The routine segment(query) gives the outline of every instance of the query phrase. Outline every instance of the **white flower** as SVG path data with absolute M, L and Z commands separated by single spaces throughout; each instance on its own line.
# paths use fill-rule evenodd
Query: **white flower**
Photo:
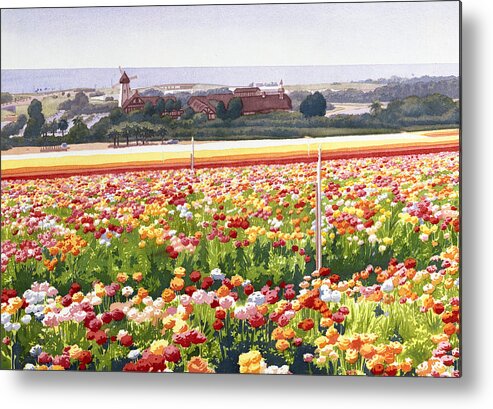
M 133 288 L 129 286 L 126 286 L 122 288 L 122 295 L 126 297 L 130 297 L 133 293 L 134 292 Z
M 10 322 L 11 319 L 11 315 L 7 313 L 2 313 L 1 316 L 1 324 L 4 325 Z
M 249 295 L 247 301 L 256 305 L 260 305 L 264 304 L 265 300 L 265 297 L 261 292 L 257 291 Z
M 391 279 L 387 279 L 382 285 L 382 291 L 386 292 L 390 292 L 394 290 L 394 286 L 392 281 Z
M 333 292 L 332 290 L 331 301 L 335 303 L 339 303 L 341 299 L 341 294 L 338 290 L 334 290 Z
M 31 315 L 27 314 L 25 315 L 21 318 L 21 322 L 26 325 L 29 324 L 32 318 Z
M 38 344 L 37 344 L 31 348 L 29 352 L 32 357 L 36 358 L 40 355 L 42 351 L 42 347 Z
M 211 271 L 210 275 L 213 280 L 221 281 L 224 280 L 225 276 L 221 271 L 220 268 L 216 268 Z
M 25 370 L 29 370 L 31 371 L 35 370 L 35 366 L 33 364 L 29 363 L 25 365 L 23 369 Z
M 128 353 L 127 357 L 132 360 L 137 360 L 140 355 L 140 350 L 138 349 L 134 349 L 136 350 L 132 350 Z
M 10 322 L 5 322 L 7 323 L 3 324 L 5 331 L 7 331 L 8 332 L 13 330 L 13 324 Z

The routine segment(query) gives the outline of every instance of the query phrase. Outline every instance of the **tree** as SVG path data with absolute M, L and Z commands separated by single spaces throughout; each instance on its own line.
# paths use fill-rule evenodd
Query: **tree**
M 158 115 L 161 116 L 163 115 L 166 109 L 166 104 L 163 98 L 159 98 L 156 104 L 155 110 Z
M 23 114 L 20 114 L 17 118 L 16 122 L 11 122 L 4 126 L 1 130 L 1 136 L 7 138 L 14 135 L 18 135 L 22 128 L 26 125 L 27 121 L 27 117 Z
M 174 110 L 178 111 L 182 108 L 182 104 L 181 100 L 177 99 L 174 104 Z
M 234 98 L 229 102 L 226 117 L 227 119 L 234 120 L 240 117 L 242 112 L 243 106 L 241 98 Z
M 83 121 L 81 117 L 76 117 L 73 121 L 73 125 L 67 135 L 67 140 L 71 143 L 78 143 L 87 142 L 90 132 L 87 126 Z
M 306 118 L 310 117 L 319 116 L 326 116 L 327 103 L 324 97 L 320 92 L 316 91 L 316 92 L 307 96 L 303 101 L 300 106 L 300 111 Z
M 36 99 L 33 99 L 30 104 L 28 108 L 28 113 L 29 117 L 26 128 L 24 133 L 24 137 L 28 139 L 33 139 L 39 137 L 41 133 L 42 128 L 45 122 L 45 118 L 42 112 L 42 105 L 40 101 Z
M 227 114 L 228 114 L 227 110 L 223 101 L 219 101 L 216 107 L 216 114 L 217 118 L 224 120 L 227 119 Z
M 171 98 L 167 100 L 165 104 L 165 111 L 171 113 L 175 108 L 175 101 Z
M 382 105 L 380 101 L 376 100 L 375 101 L 374 100 L 370 106 L 369 105 L 371 115 L 373 116 L 377 116 L 381 114 L 382 110 Z
M 68 121 L 66 119 L 62 118 L 58 123 L 58 128 L 62 133 L 62 137 L 64 136 L 64 132 L 68 129 Z
M 184 112 L 181 117 L 182 120 L 187 120 L 193 118 L 194 114 L 195 116 L 195 112 L 192 108 L 188 107 L 184 110 Z
M 55 137 L 55 133 L 57 132 L 58 128 L 58 122 L 55 120 L 54 120 L 48 124 L 49 129 L 50 133 L 51 131 L 52 137 Z
M 149 117 L 150 117 L 154 114 L 155 110 L 154 107 L 151 102 L 147 101 L 144 106 L 143 111 L 144 116 Z
M 12 102 L 13 100 L 13 95 L 7 92 L 1 92 L 1 104 L 8 103 Z
M 124 117 L 124 113 L 122 109 L 120 108 L 115 108 L 110 112 L 109 117 L 109 118 L 112 124 L 116 124 L 120 122 L 120 120 Z

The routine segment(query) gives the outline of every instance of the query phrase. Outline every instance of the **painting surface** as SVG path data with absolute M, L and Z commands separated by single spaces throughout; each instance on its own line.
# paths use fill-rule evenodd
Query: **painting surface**
M 454 377 L 460 377 L 460 129 L 459 2 L 452 2 L 394 3 L 7 9 L 2 9 L 1 132 L 1 369 L 38 370 Z

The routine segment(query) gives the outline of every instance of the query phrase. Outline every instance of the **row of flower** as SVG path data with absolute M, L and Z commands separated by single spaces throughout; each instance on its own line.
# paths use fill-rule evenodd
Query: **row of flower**
M 393 258 L 385 270 L 371 267 L 352 275 L 351 280 L 343 280 L 325 267 L 304 278 L 297 292 L 292 284 L 276 286 L 270 283 L 258 289 L 238 274 L 228 279 L 218 268 L 206 275 L 196 271 L 188 272 L 182 267 L 174 269 L 171 287 L 163 290 L 161 296 L 153 298 L 145 287 L 135 288 L 118 283 L 95 282 L 91 292 L 83 293 L 78 283 L 73 283 L 65 295 L 47 282 L 35 283 L 20 296 L 14 289 L 4 289 L 2 293 L 2 325 L 7 334 L 3 339 L 2 353 L 11 367 L 42 370 L 87 369 L 95 370 L 158 371 L 269 373 L 313 373 L 369 375 L 459 376 L 459 347 L 458 249 L 454 247 L 431 260 L 426 269 L 416 270 L 416 260 L 408 259 L 401 263 Z
M 457 153 L 325 161 L 322 170 L 322 225 L 323 265 L 332 267 L 315 270 L 314 255 L 314 163 L 196 170 L 154 171 L 50 179 L 2 181 L 1 250 L 2 306 L 2 365 L 14 368 L 167 371 L 457 376 L 459 367 L 458 241 L 459 237 L 459 162 Z

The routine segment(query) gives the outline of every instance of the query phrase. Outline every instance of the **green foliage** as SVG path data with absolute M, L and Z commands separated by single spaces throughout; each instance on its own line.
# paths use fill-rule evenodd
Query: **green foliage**
M 87 142 L 88 138 L 90 134 L 89 130 L 87 126 L 80 117 L 76 117 L 73 122 L 74 122 L 73 126 L 69 131 L 67 135 L 67 142 L 72 143 L 76 143 Z
M 241 98 L 232 98 L 228 105 L 227 115 L 227 119 L 234 120 L 240 117 L 242 112 L 243 106 Z
M 36 99 L 33 99 L 30 104 L 28 108 L 28 113 L 29 117 L 26 128 L 24 134 L 24 138 L 28 139 L 32 139 L 36 138 L 40 136 L 43 125 L 45 123 L 45 119 L 42 110 L 42 105 L 40 101 Z
M 90 104 L 88 96 L 82 91 L 80 91 L 75 94 L 74 99 L 69 99 L 59 104 L 58 109 L 66 111 L 69 118 L 76 116 L 85 114 L 86 115 L 97 113 L 109 112 L 117 106 L 115 101 L 110 102 L 94 104 Z
M 184 110 L 184 112 L 181 117 L 181 120 L 188 120 L 192 118 L 195 114 L 195 112 L 192 108 L 188 107 Z
M 165 103 L 165 111 L 168 112 L 172 112 L 175 108 L 175 101 L 171 100 L 173 99 L 168 99 Z
M 155 111 L 154 107 L 150 101 L 146 102 L 144 106 L 143 111 L 144 116 L 149 117 L 153 115 L 154 115 Z
M 118 107 L 119 108 L 115 108 L 112 110 L 111 111 L 109 115 L 109 118 L 112 124 L 117 124 L 124 116 L 125 115 L 122 109 Z
M 228 119 L 227 118 L 227 110 L 224 103 L 225 102 L 219 101 L 216 107 L 216 114 L 217 118 L 224 120 Z
M 1 136 L 3 137 L 7 137 L 15 135 L 17 135 L 22 128 L 27 124 L 27 117 L 22 114 L 18 116 L 17 120 L 6 125 L 5 125 L 1 131 Z
M 307 118 L 317 116 L 325 116 L 327 107 L 327 103 L 324 97 L 320 92 L 316 91 L 316 92 L 307 96 L 300 106 L 300 112 Z
M 7 92 L 1 92 L 1 104 L 8 103 L 12 102 L 13 100 L 13 95 Z
M 58 129 L 62 132 L 62 136 L 64 136 L 64 132 L 68 129 L 68 121 L 66 119 L 62 118 L 58 123 Z
M 166 104 L 163 98 L 159 98 L 159 99 L 156 104 L 155 111 L 157 114 L 161 116 L 165 112 L 166 108 Z

